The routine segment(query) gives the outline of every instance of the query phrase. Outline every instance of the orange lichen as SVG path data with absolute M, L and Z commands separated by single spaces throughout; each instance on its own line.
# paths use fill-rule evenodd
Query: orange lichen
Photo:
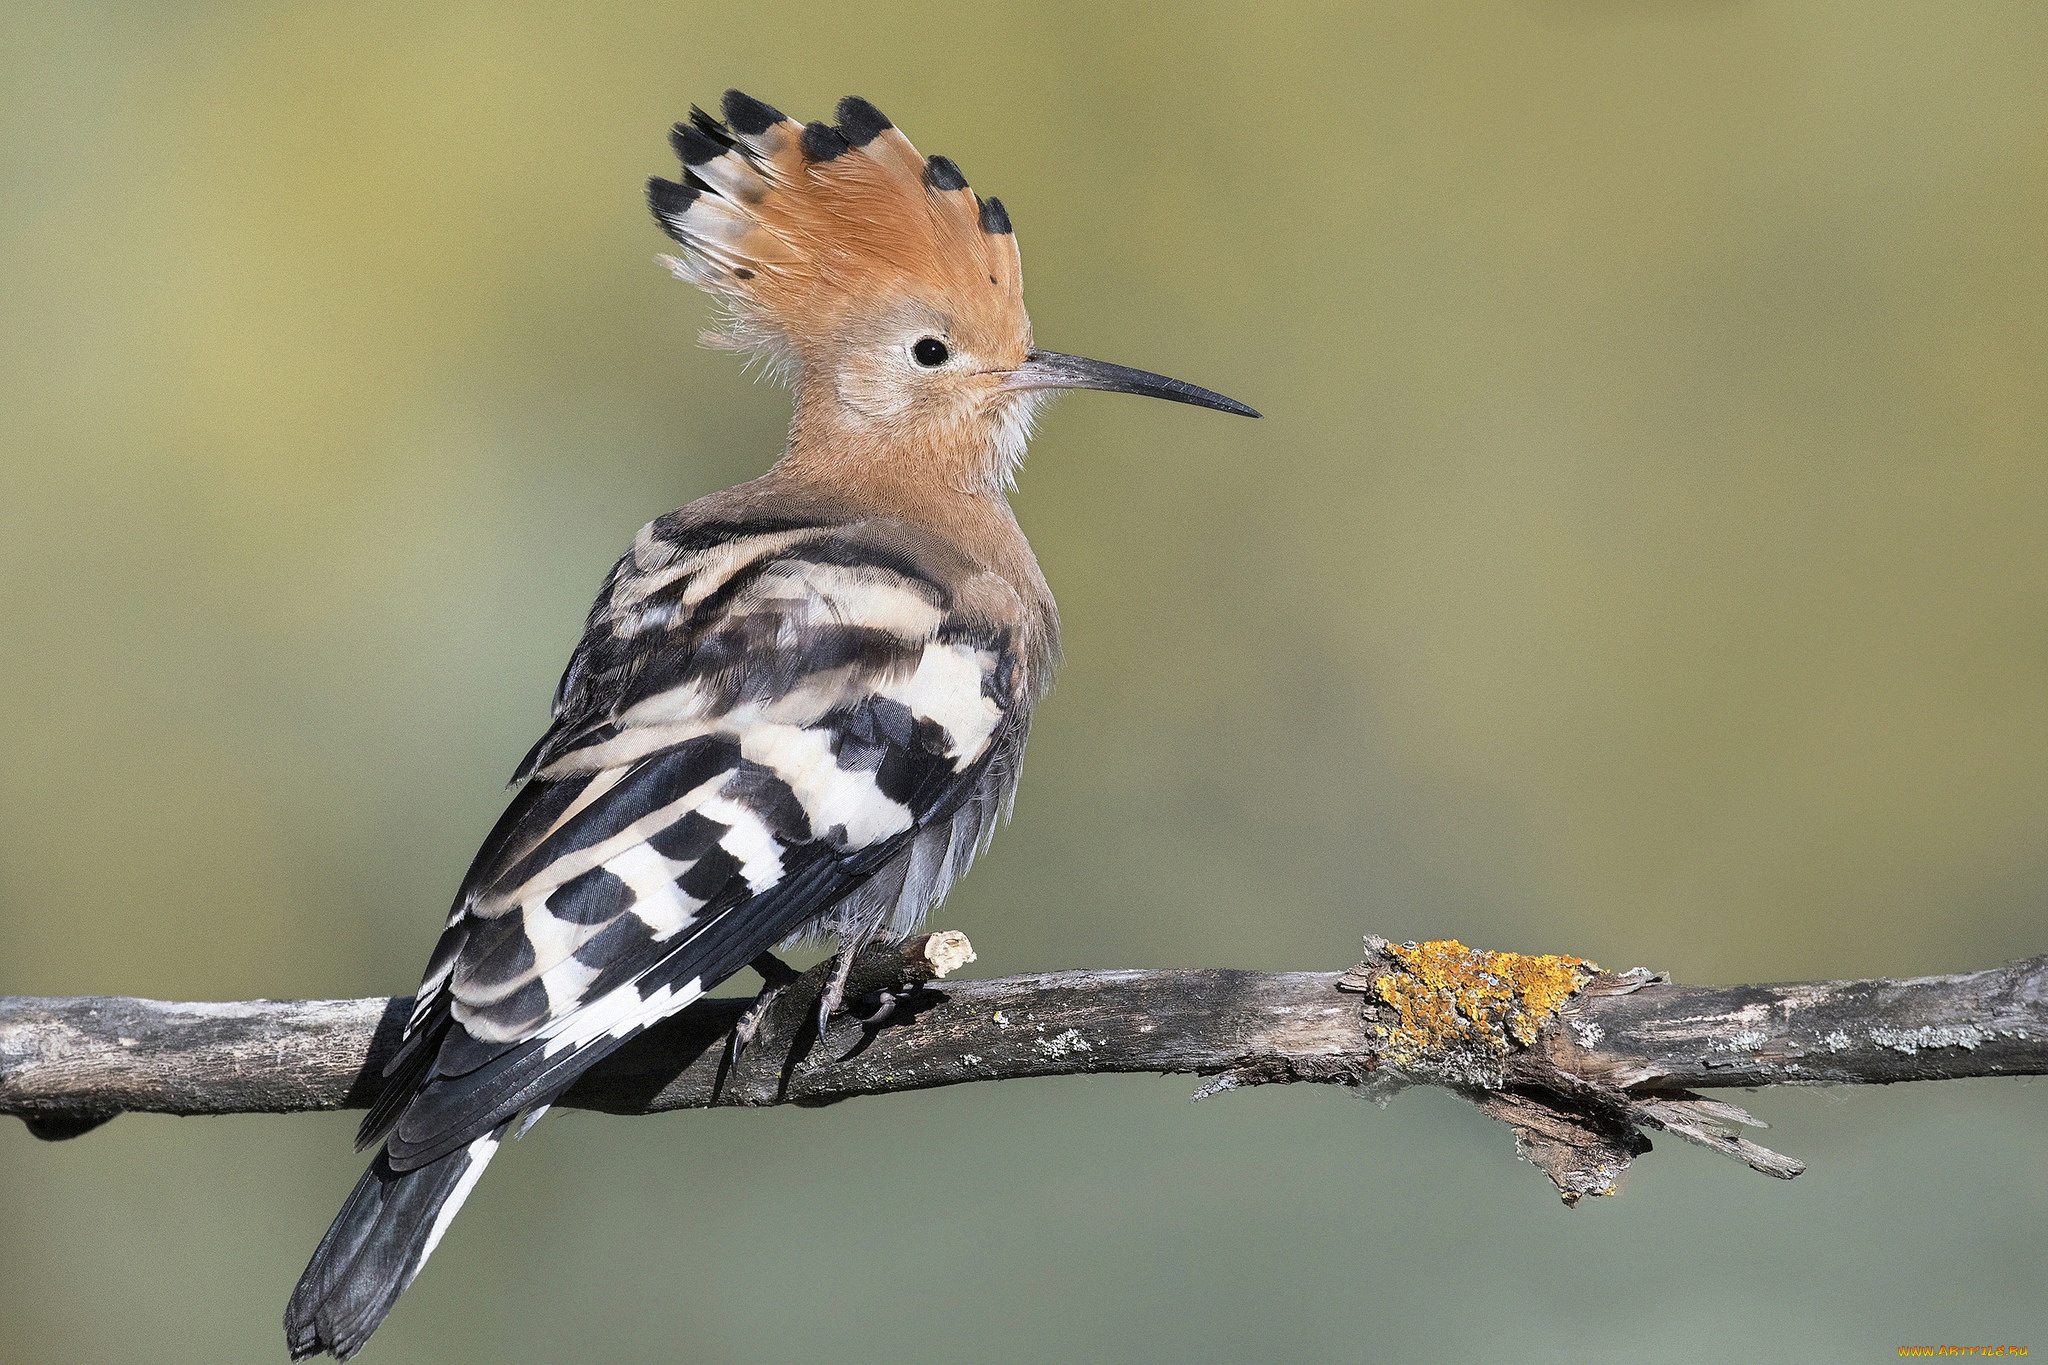
M 1527 955 L 1470 949 L 1453 939 L 1405 945 L 1387 945 L 1385 949 L 1406 971 L 1381 974 L 1373 987 L 1381 1000 L 1399 1013 L 1399 1023 L 1389 1034 L 1389 1056 L 1396 1061 L 1439 1059 L 1454 1050 L 1474 1048 L 1497 1056 L 1534 1042 L 1541 1027 L 1572 995 L 1598 975 L 1598 965 L 1567 955 Z

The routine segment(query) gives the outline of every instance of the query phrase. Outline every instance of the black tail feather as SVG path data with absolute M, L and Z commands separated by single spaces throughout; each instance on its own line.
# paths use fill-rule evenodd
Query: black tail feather
M 302 1361 L 325 1350 L 344 1361 L 360 1350 L 423 1265 L 438 1235 L 454 1212 L 505 1135 L 508 1123 L 477 1143 L 459 1149 L 423 1167 L 403 1173 L 393 1172 L 381 1150 L 359 1181 L 309 1262 L 287 1306 L 283 1323 L 292 1360 Z
M 447 1003 L 441 1003 L 432 1010 L 427 1018 L 414 1026 L 402 1047 L 386 1066 L 384 1084 L 358 1129 L 355 1145 L 358 1152 L 382 1143 L 424 1081 L 435 1059 L 450 1023 Z

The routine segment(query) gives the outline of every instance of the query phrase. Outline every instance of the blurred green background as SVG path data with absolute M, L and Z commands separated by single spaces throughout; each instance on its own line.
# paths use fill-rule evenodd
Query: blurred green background
M 208 998 L 406 993 L 609 564 L 647 518 L 762 469 L 779 449 L 787 398 L 693 344 L 706 304 L 659 270 L 641 182 L 671 168 L 666 125 L 734 83 L 806 119 L 858 91 L 1012 208 L 1040 342 L 1209 384 L 1264 409 L 1263 424 L 1096 394 L 1066 399 L 1044 421 L 1016 503 L 1065 611 L 1069 665 L 1039 720 L 1015 824 L 943 911 L 993 974 L 1091 965 L 1342 969 L 1365 931 L 1579 955 L 1715 982 L 1961 971 L 2048 949 L 2048 18 L 2036 3 L 970 6 L 8 4 L 0 46 L 0 992 Z M 1621 1197 L 1565 1212 L 1500 1129 L 1437 1093 L 1381 1109 L 1307 1086 L 1186 1103 L 1185 1079 L 1099 1078 L 984 1086 L 807 1111 L 552 1119 L 498 1165 L 365 1361 L 1875 1360 L 1915 1343 L 2047 1345 L 2048 1090 L 2019 1082 L 1756 1096 L 1776 1144 L 1814 1167 L 1787 1186 L 1662 1139 Z M 284 1297 L 360 1165 L 342 1116 L 124 1120 L 63 1146 L 0 1125 L 0 1360 L 277 1362 Z

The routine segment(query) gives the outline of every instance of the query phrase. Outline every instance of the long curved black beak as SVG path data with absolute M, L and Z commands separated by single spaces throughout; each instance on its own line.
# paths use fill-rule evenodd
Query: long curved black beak
M 1221 394 L 1161 375 L 1114 364 L 1060 353 L 1030 350 L 1024 364 L 1012 371 L 1004 387 L 1016 390 L 1091 389 L 1156 397 L 1254 418 L 1262 416 L 1257 411 Z

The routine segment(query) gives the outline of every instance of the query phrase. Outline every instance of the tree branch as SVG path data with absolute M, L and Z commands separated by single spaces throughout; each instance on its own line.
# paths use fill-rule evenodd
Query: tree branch
M 710 999 L 653 1029 L 586 1074 L 559 1102 L 610 1113 L 635 1114 L 712 1105 L 814 1104 L 983 1080 L 1103 1072 L 1191 1073 L 1207 1077 L 1195 1098 L 1240 1086 L 1304 1080 L 1391 1092 L 1409 1084 L 1442 1084 L 1516 1129 L 1520 1152 L 1550 1176 L 1567 1202 L 1611 1191 L 1631 1160 L 1649 1149 L 1645 1131 L 1669 1131 L 1786 1179 L 1804 1167 L 1736 1134 L 1760 1122 L 1695 1090 L 2048 1073 L 2048 956 L 1958 977 L 1721 987 L 1682 986 L 1640 969 L 1616 976 L 1576 958 L 1484 953 L 1449 942 L 1397 945 L 1369 937 L 1364 961 L 1347 973 L 1209 971 L 1083 971 L 934 984 L 973 953 L 960 934 L 935 934 L 861 955 L 846 997 L 860 1003 L 819 1039 L 812 1019 L 825 968 L 816 968 L 781 996 L 736 1072 L 725 1075 L 723 1040 L 745 1002 Z M 73 1137 L 125 1111 L 206 1114 L 365 1108 L 409 1014 L 409 999 L 177 1004 L 126 998 L 0 998 L 0 1111 L 21 1117 L 40 1138 Z

